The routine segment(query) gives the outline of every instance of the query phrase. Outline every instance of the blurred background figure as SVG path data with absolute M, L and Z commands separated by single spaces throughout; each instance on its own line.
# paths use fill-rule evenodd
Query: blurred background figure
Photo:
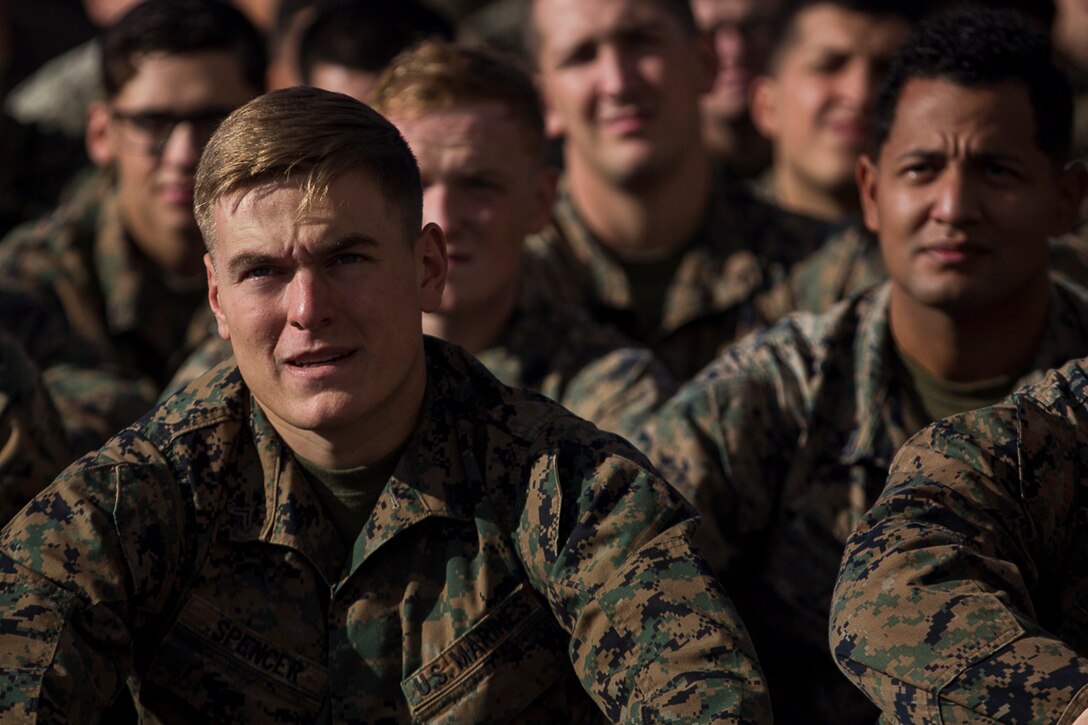
M 48 381 L 77 453 L 92 449 L 151 407 L 163 385 L 211 325 L 203 268 L 204 245 L 193 212 L 193 177 L 202 149 L 219 122 L 235 108 L 261 93 L 265 69 L 262 37 L 237 9 L 216 0 L 149 0 L 130 9 L 102 37 L 102 71 L 106 99 L 91 104 L 86 135 L 88 153 L 99 170 L 73 188 L 70 199 L 47 216 L 14 229 L 0 244 L 0 274 L 30 289 L 37 298 L 51 302 L 87 352 L 87 363 L 105 366 L 123 376 L 131 386 L 119 390 L 73 374 Z
M 320 6 L 301 36 L 299 46 L 299 77 L 304 84 L 346 94 L 364 102 L 378 77 L 397 55 L 423 39 L 436 38 L 453 41 L 454 27 L 448 18 L 423 3 L 412 0 L 379 0 L 375 2 L 360 2 L 356 0 L 341 0 Z
M 266 91 L 302 85 L 303 81 L 299 69 L 299 45 L 303 34 L 316 13 L 318 3 L 314 0 L 276 0 L 276 10 L 271 28 L 267 35 L 267 51 L 268 65 L 266 77 Z
M 773 144 L 773 165 L 757 185 L 765 198 L 790 211 L 833 222 L 843 222 L 857 216 L 860 204 L 853 173 L 858 156 L 872 144 L 871 115 L 877 89 L 893 55 L 906 39 L 912 25 L 901 5 L 893 0 L 800 0 L 785 5 L 777 21 L 776 41 L 766 74 L 753 81 L 751 114 L 756 126 Z
M 59 132 L 71 138 L 82 139 L 86 122 L 87 110 L 92 102 L 101 98 L 101 78 L 99 64 L 101 49 L 98 40 L 94 38 L 49 61 L 9 93 L 5 102 L 6 109 L 16 120 L 24 124 L 34 124 L 48 131 Z M 95 27 L 101 29 L 110 25 L 141 0 L 84 0 L 83 4 L 87 17 Z
M 764 170 L 770 162 L 770 146 L 766 139 L 756 131 L 749 113 L 749 96 L 752 79 L 765 70 L 773 39 L 773 20 L 782 0 L 692 0 L 692 7 L 699 29 L 711 36 L 717 54 L 718 68 L 713 87 L 702 99 L 701 106 L 704 143 L 725 170 L 736 178 L 749 178 Z

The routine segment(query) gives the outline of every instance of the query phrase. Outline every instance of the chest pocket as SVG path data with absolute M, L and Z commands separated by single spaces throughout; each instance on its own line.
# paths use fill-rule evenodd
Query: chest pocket
M 194 596 L 186 603 L 173 628 L 160 647 L 140 687 L 140 708 L 153 717 L 162 717 L 162 712 L 172 714 L 167 720 L 194 721 L 198 718 L 218 722 L 312 722 L 321 707 L 327 685 L 327 669 L 279 645 L 265 634 L 256 631 L 228 617 L 204 599 Z
M 561 630 L 543 602 L 526 584 L 520 584 L 517 589 L 469 630 L 456 639 L 438 655 L 400 683 L 415 722 L 439 723 L 470 722 L 478 723 L 507 721 L 536 706 L 538 698 L 564 677 L 573 677 L 572 667 L 566 652 L 569 636 Z

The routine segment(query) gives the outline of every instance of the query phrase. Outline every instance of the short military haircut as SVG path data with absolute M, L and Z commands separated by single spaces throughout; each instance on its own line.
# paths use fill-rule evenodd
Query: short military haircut
M 944 80 L 968 88 L 985 86 L 1011 81 L 1025 84 L 1031 101 L 1035 123 L 1035 141 L 1059 166 L 1068 159 L 1071 148 L 1073 104 L 1070 81 L 1054 63 L 1049 37 L 1015 11 L 964 7 L 934 17 L 923 23 L 896 57 L 879 93 L 875 107 L 874 136 L 877 151 L 883 146 L 889 135 L 904 86 L 911 79 Z
M 380 78 L 371 94 L 370 100 L 375 108 L 387 116 L 412 119 L 477 103 L 495 102 L 503 105 L 522 130 L 529 151 L 543 159 L 546 146 L 544 122 L 539 96 L 529 75 L 512 61 L 508 61 L 493 51 L 438 41 L 426 41 L 399 56 Z
M 913 25 L 923 14 L 920 3 L 903 0 L 785 0 L 779 7 L 771 22 L 771 34 L 774 39 L 768 63 L 768 71 L 772 74 L 777 73 L 782 59 L 797 41 L 798 19 L 803 12 L 818 6 L 829 6 L 850 12 L 895 21 L 902 21 Z
M 266 59 L 263 40 L 259 32 L 238 9 L 217 0 L 147 0 L 137 4 L 102 33 L 102 73 L 104 89 L 108 98 L 114 98 L 136 74 L 142 58 L 151 54 L 186 55 L 206 51 L 227 51 L 235 57 L 247 83 L 257 92 L 263 90 Z
M 294 87 L 265 94 L 234 111 L 218 128 L 206 146 L 197 168 L 194 196 L 195 215 L 209 251 L 215 249 L 215 207 L 218 202 L 239 193 L 280 184 L 297 185 L 304 193 L 300 214 L 328 192 L 330 183 L 343 174 L 356 171 L 369 175 L 382 190 L 386 198 L 401 213 L 407 240 L 414 240 L 422 226 L 422 189 L 419 168 L 405 140 L 393 125 L 373 109 L 348 96 L 310 87 Z
M 422 3 L 414 0 L 381 0 L 364 3 L 343 1 L 319 8 L 317 14 L 304 33 L 300 42 L 299 61 L 300 77 L 307 83 L 312 83 L 314 66 L 325 63 L 365 72 L 379 73 L 387 67 L 396 55 L 422 40 L 429 38 L 454 39 L 454 27 L 449 19 Z
M 680 23 L 685 32 L 695 37 L 699 32 L 691 5 L 690 0 L 652 0 L 659 6 L 675 17 Z M 522 41 L 528 58 L 535 64 L 540 50 L 540 36 L 535 26 L 533 6 L 537 0 L 523 0 L 528 6 Z

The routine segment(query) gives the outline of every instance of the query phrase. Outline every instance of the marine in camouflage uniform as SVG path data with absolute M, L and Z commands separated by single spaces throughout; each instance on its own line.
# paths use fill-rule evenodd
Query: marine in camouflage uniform
M 460 349 L 430 338 L 426 343 L 427 391 L 416 429 L 354 546 L 345 546 L 295 460 L 251 396 L 233 363 L 221 365 L 73 467 L 28 506 L 0 536 L 2 708 L 9 719 L 87 721 L 132 677 L 139 712 L 149 720 L 298 722 L 367 720 L 373 722 L 599 721 L 770 722 L 757 660 L 727 597 L 689 541 L 694 524 L 690 509 L 631 446 L 586 424 L 541 396 L 504 387 Z
M 0 244 L 0 276 L 20 281 L 38 298 L 57 302 L 57 311 L 88 356 L 75 362 L 93 374 L 93 366 L 104 366 L 123 378 L 130 389 L 120 393 L 100 386 L 98 377 L 66 376 L 48 380 L 55 401 L 75 400 L 79 415 L 61 414 L 78 453 L 95 447 L 147 410 L 194 345 L 205 338 L 211 322 L 202 267 L 202 242 L 191 208 L 192 179 L 203 145 L 219 119 L 261 91 L 264 77 L 263 40 L 241 13 L 229 5 L 205 0 L 187 0 L 168 3 L 137 3 L 101 35 L 101 75 L 106 99 L 91 104 L 87 120 L 86 146 L 100 172 L 87 178 L 64 205 L 40 221 L 14 229 Z
M 80 414 L 63 417 L 73 441 L 86 441 L 79 446 L 83 452 L 98 446 L 111 434 L 131 422 L 154 404 L 158 391 L 197 342 L 205 338 L 212 323 L 203 280 L 179 284 L 168 279 L 136 251 L 123 228 L 108 171 L 88 176 L 67 204 L 40 221 L 17 228 L 0 243 L 0 276 L 20 282 L 40 298 L 53 301 L 83 353 L 78 362 L 93 379 L 78 375 L 51 377 L 50 387 L 57 401 L 73 401 Z M 103 365 L 115 371 L 120 388 L 98 387 L 92 368 Z
M 882 489 L 894 452 L 912 435 L 929 422 L 893 350 L 888 324 L 889 284 L 881 284 L 819 316 L 800 312 L 730 348 L 663 407 L 635 442 L 704 517 L 697 541 L 733 596 L 750 630 L 767 674 L 778 719 L 810 715 L 816 722 L 871 722 L 871 708 L 836 670 L 826 645 L 827 619 L 835 577 L 849 533 Z M 1017 384 L 1037 380 L 1046 370 L 1088 353 L 1088 296 L 1078 288 L 1055 281 L 1048 322 L 1031 369 Z
M 636 347 L 618 331 L 595 322 L 580 310 L 560 310 L 541 299 L 527 275 L 520 302 L 496 342 L 477 353 L 476 358 L 505 385 L 536 390 L 605 430 L 631 437 L 674 391 L 675 384 L 667 370 L 648 350 Z M 180 368 L 167 388 L 168 393 L 176 391 L 231 355 L 230 343 L 215 335 L 201 345 Z
M 586 308 L 595 319 L 615 327 L 650 348 L 680 382 L 690 379 L 725 346 L 748 333 L 773 322 L 796 307 L 796 291 L 790 284 L 790 269 L 820 248 L 828 235 L 828 227 L 820 222 L 784 212 L 757 200 L 737 184 L 720 177 L 712 195 L 705 222 L 696 239 L 691 240 L 678 265 L 666 292 L 660 325 L 647 336 L 639 334 L 633 312 L 633 294 L 628 277 L 616 257 L 601 245 L 584 223 L 565 183 L 561 186 L 551 226 L 530 240 L 529 252 L 537 258 L 542 282 L 557 303 Z
M 835 593 L 830 636 L 832 648 L 843 672 L 874 701 L 889 721 L 917 723 L 1071 723 L 1088 710 L 1088 522 L 1083 514 L 1088 503 L 1083 451 L 1088 447 L 1088 366 L 1078 359 L 995 406 L 942 420 L 914 436 L 895 457 L 887 487 L 850 538 Z

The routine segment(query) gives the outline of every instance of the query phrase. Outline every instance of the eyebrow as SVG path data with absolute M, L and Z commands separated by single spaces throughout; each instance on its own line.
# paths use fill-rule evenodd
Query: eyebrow
M 915 158 L 927 158 L 942 157 L 946 155 L 943 150 L 935 149 L 915 148 L 904 152 L 896 156 L 893 160 L 898 161 Z M 1021 161 L 1021 157 L 1015 154 L 995 151 L 985 151 L 971 154 L 967 157 L 974 160 L 996 161 Z
M 350 233 L 327 242 L 319 242 L 314 252 L 316 256 L 323 256 L 358 247 L 374 248 L 379 246 L 377 240 L 364 234 Z M 232 275 L 241 270 L 273 264 L 283 257 L 277 255 L 258 252 L 242 252 L 230 258 L 227 264 L 227 270 Z

